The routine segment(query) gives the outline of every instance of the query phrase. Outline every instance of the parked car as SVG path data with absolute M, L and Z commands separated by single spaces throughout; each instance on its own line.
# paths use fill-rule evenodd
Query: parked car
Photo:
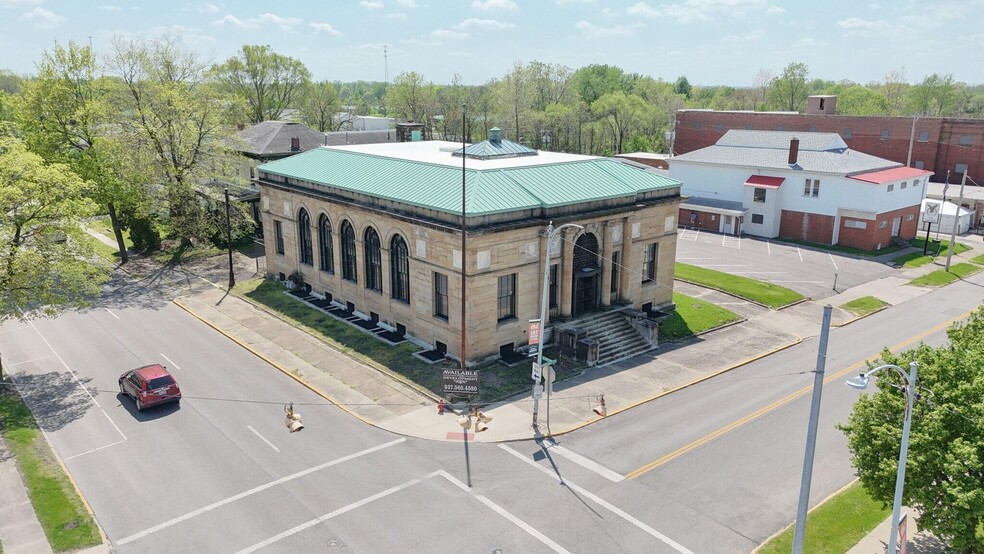
M 119 378 L 120 392 L 133 398 L 138 411 L 142 411 L 146 408 L 170 402 L 178 403 L 181 398 L 181 393 L 178 385 L 166 368 L 158 364 L 152 364 L 125 372 Z

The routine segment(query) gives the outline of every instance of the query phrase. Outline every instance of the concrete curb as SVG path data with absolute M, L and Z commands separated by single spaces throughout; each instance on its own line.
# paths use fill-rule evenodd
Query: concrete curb
M 809 509 L 807 515 L 819 508 L 832 499 L 859 481 L 857 477 L 846 485 L 824 498 L 813 507 Z M 795 525 L 796 521 L 794 519 L 792 522 L 764 540 L 756 548 L 752 550 L 750 554 L 757 554 L 763 547 Z

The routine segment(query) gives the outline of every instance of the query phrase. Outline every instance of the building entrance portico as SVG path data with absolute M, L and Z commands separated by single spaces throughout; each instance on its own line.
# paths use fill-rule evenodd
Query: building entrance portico
M 598 261 L 598 241 L 593 233 L 584 233 L 577 240 L 574 246 L 573 266 L 572 270 L 573 288 L 572 316 L 577 316 L 597 309 L 599 305 L 599 287 L 601 272 Z

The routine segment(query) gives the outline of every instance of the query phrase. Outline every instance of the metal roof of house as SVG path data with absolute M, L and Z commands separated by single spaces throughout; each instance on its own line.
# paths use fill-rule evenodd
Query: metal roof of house
M 554 206 L 560 206 L 613 198 L 634 196 L 642 192 L 680 186 L 680 182 L 612 159 L 559 154 L 540 160 L 530 157 L 484 160 L 466 159 L 465 181 L 466 211 L 467 215 L 480 215 Z M 446 142 L 431 141 L 393 145 L 375 145 L 374 151 L 393 153 L 403 149 L 419 157 L 424 146 L 432 150 L 431 156 L 441 156 L 459 165 L 431 162 L 344 148 L 321 148 L 258 166 L 259 171 L 411 205 L 451 213 L 461 213 L 462 175 L 461 158 L 452 158 Z
M 238 137 L 244 144 L 238 146 L 239 151 L 258 157 L 272 157 L 290 155 L 316 148 L 325 144 L 325 134 L 301 124 L 281 121 L 265 121 L 244 129 L 238 133 Z M 299 150 L 295 151 L 291 149 L 292 138 L 299 138 Z
M 915 177 L 920 177 L 933 174 L 933 172 L 909 167 L 899 167 L 891 169 L 854 175 L 853 174 L 850 178 L 862 181 L 878 184 Z
M 678 162 L 690 162 L 762 169 L 779 169 L 850 175 L 900 167 L 899 163 L 849 149 L 837 133 L 824 133 L 730 130 L 714 145 L 673 157 L 669 160 L 671 165 Z M 793 137 L 800 139 L 797 163 L 792 165 L 788 163 L 790 141 Z

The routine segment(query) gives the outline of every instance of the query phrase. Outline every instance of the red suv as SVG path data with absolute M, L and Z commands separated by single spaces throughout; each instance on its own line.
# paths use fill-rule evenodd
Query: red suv
M 178 403 L 182 395 L 176 382 L 169 372 L 162 365 L 154 364 L 125 372 L 119 379 L 119 385 L 121 393 L 133 397 L 138 411 L 143 411 L 146 407 L 172 402 Z

